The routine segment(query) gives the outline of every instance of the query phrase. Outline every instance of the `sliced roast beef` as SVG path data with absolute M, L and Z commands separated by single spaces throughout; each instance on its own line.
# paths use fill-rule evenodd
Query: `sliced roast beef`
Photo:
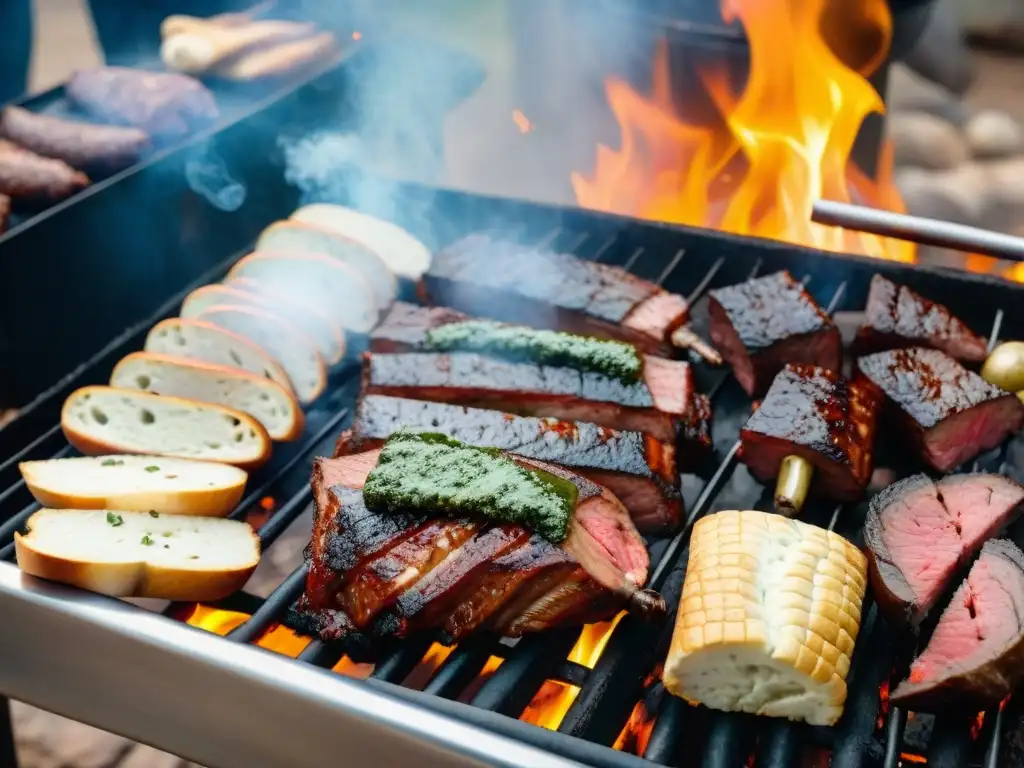
M 609 491 L 560 467 L 504 454 L 523 467 L 550 473 L 577 486 L 577 506 L 566 540 L 557 546 L 517 525 L 423 515 L 376 512 L 365 506 L 361 491 L 380 451 L 315 461 L 313 480 L 316 513 L 308 557 L 310 574 L 294 620 L 328 640 L 370 635 L 401 635 L 426 629 L 440 629 L 452 641 L 481 626 L 512 635 L 610 617 L 624 606 L 644 614 L 663 612 L 664 601 L 640 587 L 647 576 L 648 556 L 642 540 L 621 504 Z
M 766 482 L 778 476 L 781 463 L 786 456 L 797 455 L 808 461 L 817 469 L 811 490 L 829 498 L 846 501 L 855 500 L 863 494 L 873 471 L 873 451 L 877 417 L 882 400 L 881 392 L 869 382 L 850 383 L 833 371 L 809 365 L 787 365 L 776 377 L 765 397 L 741 431 L 741 458 L 760 481 Z
M 674 446 L 639 432 L 621 432 L 585 422 L 566 422 L 553 419 L 518 416 L 497 411 L 375 395 L 360 397 L 351 428 L 340 437 L 335 449 L 337 457 L 380 447 L 391 434 L 403 428 L 424 432 L 438 432 L 470 445 L 499 448 L 530 458 L 562 465 L 606 487 L 623 502 L 641 532 L 661 532 L 674 530 L 680 523 L 683 510 Z
M 580 259 L 571 255 L 494 239 L 483 235 L 471 235 L 436 253 L 429 269 L 424 275 L 421 285 L 421 296 L 430 303 L 449 306 L 473 315 L 514 323 L 630 342 L 647 352 L 667 356 L 673 352 L 671 334 L 688 321 L 689 309 L 686 299 L 666 291 L 619 268 Z
M 687 363 L 649 356 L 644 358 L 641 380 L 630 383 L 609 376 L 569 368 L 503 360 L 472 353 L 411 353 L 393 354 L 371 353 L 364 358 L 363 393 L 458 404 L 530 416 L 585 421 L 612 429 L 644 432 L 659 440 L 674 443 L 681 454 L 698 455 L 711 443 L 707 421 L 710 408 L 705 397 L 696 394 L 692 369 Z
M 891 703 L 917 711 L 937 711 L 954 710 L 971 713 L 999 703 L 1024 679 L 1024 554 L 1009 540 L 992 540 L 985 544 L 978 559 L 944 611 L 926 648 L 912 664 L 908 678 L 891 693 Z
M 1024 420 L 1024 405 L 1017 397 L 990 384 L 942 351 L 919 347 L 886 351 L 862 357 L 857 361 L 860 372 L 881 389 L 896 408 L 898 435 L 907 437 L 914 449 L 927 464 L 942 472 L 948 472 L 986 450 L 997 446 L 1009 435 L 1019 431 Z
M 871 282 L 863 324 L 858 331 L 852 349 L 857 356 L 890 349 L 912 347 L 931 347 L 944 351 L 952 357 L 963 361 L 980 362 L 987 357 L 987 345 L 985 340 L 974 332 L 943 305 L 930 301 L 905 286 L 898 285 L 876 273 Z
M 757 397 L 765 393 L 775 377 L 787 363 L 802 363 L 839 371 L 842 360 L 842 348 L 838 328 L 802 285 L 786 271 L 782 271 L 710 292 L 711 341 L 719 350 L 740 384 L 749 395 Z
M 981 547 L 985 541 L 1008 525 L 1018 514 L 1024 501 L 1024 487 L 1005 477 L 989 474 L 967 474 L 950 476 L 936 482 L 921 473 L 893 484 L 872 499 L 865 523 L 865 538 L 869 549 L 870 575 L 880 607 L 891 621 L 899 625 L 916 626 L 935 605 L 960 570 Z

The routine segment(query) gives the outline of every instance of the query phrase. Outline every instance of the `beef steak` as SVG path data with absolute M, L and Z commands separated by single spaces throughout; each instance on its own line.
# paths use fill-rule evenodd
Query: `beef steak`
M 743 388 L 750 396 L 760 396 L 768 389 L 775 376 L 788 363 L 804 363 L 838 371 L 842 361 L 841 339 L 837 327 L 801 284 L 786 271 L 782 271 L 710 292 L 711 338 Z

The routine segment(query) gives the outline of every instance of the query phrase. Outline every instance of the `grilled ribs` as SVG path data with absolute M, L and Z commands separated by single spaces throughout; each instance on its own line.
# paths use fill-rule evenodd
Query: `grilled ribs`
M 293 620 L 327 640 L 360 641 L 367 636 L 402 636 L 425 630 L 438 630 L 446 642 L 456 642 L 479 627 L 510 636 L 606 619 L 625 606 L 642 613 L 661 613 L 665 603 L 656 595 L 638 588 L 647 578 L 648 556 L 640 537 L 619 500 L 595 483 L 553 466 L 518 457 L 509 457 L 527 468 L 542 469 L 572 482 L 580 493 L 568 538 L 559 546 L 515 524 L 492 524 L 477 520 L 429 517 L 412 510 L 404 514 L 377 513 L 366 506 L 361 491 L 380 451 L 315 461 L 312 483 L 316 512 L 308 555 L 309 567 L 306 589 Z
M 927 464 L 942 472 L 947 472 L 1002 442 L 1007 436 L 1018 431 L 1024 421 L 1024 405 L 1017 397 L 990 384 L 942 351 L 926 348 L 890 350 L 862 357 L 857 361 L 860 373 L 880 388 L 894 406 L 899 416 L 898 421 L 914 449 Z
M 573 255 L 496 240 L 484 235 L 471 235 L 437 252 L 421 283 L 421 296 L 426 302 L 450 306 L 468 313 L 502 321 L 630 342 L 648 353 L 669 356 L 673 351 L 671 333 L 689 320 L 688 301 L 622 269 L 577 258 Z
M 872 279 L 865 312 L 866 316 L 853 344 L 853 352 L 859 356 L 889 349 L 922 346 L 937 348 L 962 361 L 983 362 L 987 355 L 987 342 L 975 333 L 944 306 L 926 299 L 910 289 L 896 284 L 877 273 Z
M 701 454 L 710 444 L 710 403 L 705 396 L 696 394 L 692 369 L 687 363 L 642 355 L 642 380 L 630 383 L 598 373 L 493 357 L 489 354 L 464 352 L 442 353 L 423 351 L 429 330 L 470 318 L 449 308 L 424 308 L 397 303 L 370 337 L 372 354 L 364 358 L 363 393 L 377 394 L 494 409 L 522 415 L 584 421 L 613 429 L 644 432 L 663 442 L 676 443 L 682 460 Z
M 674 530 L 680 524 L 683 506 L 673 445 L 637 432 L 620 432 L 585 422 L 569 422 L 511 415 L 497 411 L 374 395 L 360 397 L 351 428 L 341 435 L 335 449 L 335 456 L 343 456 L 379 448 L 390 435 L 403 428 L 424 432 L 439 432 L 469 445 L 498 448 L 530 458 L 561 465 L 609 489 L 625 505 L 638 529 L 645 533 L 657 533 Z
M 712 340 L 746 392 L 755 397 L 765 393 L 776 375 L 788 363 L 802 363 L 839 371 L 842 360 L 841 338 L 837 327 L 801 284 L 784 270 L 770 275 L 710 292 L 709 310 Z
M 837 500 L 850 501 L 859 498 L 868 484 L 873 468 L 873 450 L 877 417 L 882 401 L 881 392 L 868 381 L 847 382 L 832 370 L 806 365 L 788 365 L 776 377 L 764 399 L 741 431 L 741 458 L 760 481 L 765 482 L 777 476 L 781 462 L 787 455 L 797 455 L 809 461 L 817 470 L 812 488 L 817 493 Z

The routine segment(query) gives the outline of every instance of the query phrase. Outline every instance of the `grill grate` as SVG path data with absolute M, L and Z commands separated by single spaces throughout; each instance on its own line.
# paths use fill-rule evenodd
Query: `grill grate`
M 908 714 L 890 707 L 879 725 L 880 690 L 907 649 L 897 659 L 895 637 L 868 596 L 849 683 L 849 696 L 843 721 L 831 730 L 760 718 L 711 712 L 657 692 L 652 696 L 654 724 L 642 758 L 611 749 L 668 648 L 673 622 L 656 627 L 627 616 L 617 624 L 593 669 L 566 659 L 582 632 L 566 629 L 525 637 L 511 647 L 495 636 L 481 633 L 461 643 L 443 660 L 424 687 L 431 709 L 572 759 L 599 766 L 701 765 L 713 768 L 745 765 L 752 756 L 758 768 L 798 767 L 809 749 L 820 748 L 832 753 L 832 766 L 901 765 Z M 770 491 L 757 484 L 738 462 L 737 430 L 751 410 L 749 401 L 726 371 L 697 367 L 698 385 L 714 403 L 716 465 L 700 476 L 683 476 L 688 513 L 683 530 L 671 539 L 651 540 L 652 586 L 662 592 L 674 612 L 682 587 L 690 528 L 699 517 L 724 508 L 770 508 Z M 517 237 L 608 263 L 618 263 L 689 297 L 698 331 L 706 312 L 706 293 L 713 285 L 726 285 L 766 271 L 762 258 L 741 273 L 727 267 L 726 256 L 687 258 L 687 248 L 664 249 L 636 244 L 618 231 L 601 235 L 557 225 L 539 239 L 519 230 Z M 307 438 L 300 445 L 282 446 L 232 517 L 243 520 L 266 495 L 283 500 L 258 530 L 264 549 L 269 548 L 312 502 L 308 479 L 312 456 L 329 454 L 334 438 L 346 423 L 359 385 L 354 370 L 348 370 L 332 380 L 330 391 L 307 417 Z M 963 766 L 980 757 L 984 768 L 998 766 L 1003 716 L 999 709 L 985 714 L 979 751 L 971 732 L 975 719 L 936 723 L 926 751 L 929 764 Z M 0 559 L 13 559 L 13 534 L 37 508 L 17 478 L 16 462 L 29 457 L 72 455 L 56 426 L 45 431 L 0 467 L 5 490 L 0 496 Z M 399 685 L 422 661 L 432 643 L 420 638 L 387 644 L 365 685 L 423 705 L 425 699 Z M 227 635 L 228 642 L 250 645 L 280 620 L 304 588 L 305 566 L 291 573 L 264 601 L 247 597 L 256 607 L 250 618 Z M 580 689 L 555 733 L 515 721 L 549 679 Z M 833 312 L 858 308 L 865 286 L 790 266 Z M 138 346 L 151 323 L 172 313 L 190 287 L 162 307 L 155 317 L 123 334 L 73 375 L 101 376 L 120 355 Z M 853 507 L 810 503 L 802 518 L 857 540 L 862 517 Z M 341 653 L 315 639 L 297 657 L 299 662 L 327 670 L 336 665 Z M 472 695 L 468 707 L 457 703 L 494 655 L 504 661 Z M 237 257 L 232 257 L 195 284 L 216 280 Z M 993 318 L 990 345 L 996 342 L 1004 320 L 1001 309 Z M 58 401 L 71 386 L 71 377 L 48 395 Z M 167 616 L 182 607 L 171 605 L 164 612 Z

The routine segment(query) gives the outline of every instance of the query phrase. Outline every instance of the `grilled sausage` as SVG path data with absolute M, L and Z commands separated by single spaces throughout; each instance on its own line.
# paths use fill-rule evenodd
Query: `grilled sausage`
M 60 160 L 42 157 L 9 141 L 0 139 L 0 193 L 13 199 L 15 203 L 22 203 L 30 205 L 49 204 L 65 199 L 88 186 L 90 182 L 87 176 Z
M 20 107 L 8 106 L 0 116 L 0 134 L 24 148 L 43 156 L 61 160 L 78 169 L 116 172 L 136 163 L 150 147 L 149 135 L 138 128 L 97 125 L 36 114 Z

